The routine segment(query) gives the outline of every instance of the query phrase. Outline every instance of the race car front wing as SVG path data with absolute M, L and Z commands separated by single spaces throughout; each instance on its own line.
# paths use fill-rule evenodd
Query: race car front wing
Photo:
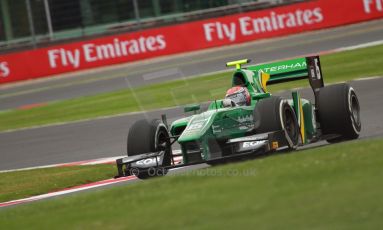
M 226 144 L 230 145 L 234 145 L 236 150 L 235 153 L 227 156 L 222 156 L 218 158 L 214 158 L 186 164 L 184 163 L 176 163 L 174 159 L 177 155 L 172 155 L 171 165 L 163 165 L 165 155 L 166 151 L 165 150 L 137 155 L 124 157 L 116 160 L 116 162 L 118 173 L 115 178 L 133 175 L 137 173 L 147 172 L 151 170 L 157 172 L 160 168 L 162 172 L 166 172 L 170 169 L 204 163 L 208 163 L 214 161 L 227 160 L 235 158 L 240 158 L 251 155 L 263 153 L 267 153 L 289 148 L 295 148 L 291 140 L 284 129 L 279 131 L 277 131 L 266 133 L 253 135 L 239 138 L 229 139 Z

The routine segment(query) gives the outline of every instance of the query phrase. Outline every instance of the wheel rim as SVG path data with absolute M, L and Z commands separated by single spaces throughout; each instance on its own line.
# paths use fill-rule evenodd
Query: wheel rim
M 285 107 L 284 114 L 284 127 L 287 133 L 293 142 L 295 144 L 296 144 L 297 136 L 298 135 L 296 127 L 296 121 L 294 118 L 295 115 L 294 115 L 292 111 L 289 107 Z
M 157 136 L 157 144 L 156 142 L 157 147 L 166 146 L 167 146 L 168 142 L 168 136 L 166 132 L 161 129 L 160 129 Z
M 361 125 L 360 114 L 360 108 L 358 100 L 354 92 L 352 90 L 350 98 L 350 108 L 349 106 L 350 111 L 350 115 L 352 122 L 353 128 L 354 126 L 355 131 L 359 132 L 360 130 Z

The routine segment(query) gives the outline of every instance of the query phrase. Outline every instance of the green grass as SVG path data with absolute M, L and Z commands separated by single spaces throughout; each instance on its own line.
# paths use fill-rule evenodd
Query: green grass
M 124 186 L 120 186 L 90 193 L 80 194 L 18 206 L 0 211 L 0 222 L 3 229 L 19 229 L 26 226 L 30 229 L 182 229 L 340 229 L 380 229 L 383 223 L 383 182 L 383 157 L 381 153 L 383 139 L 342 143 L 286 154 L 279 154 L 255 160 L 200 170 L 184 175 L 169 176 Z
M 115 165 L 96 165 L 94 166 L 77 166 L 59 167 L 12 172 L 0 173 L 0 202 L 3 202 L 38 195 L 66 188 L 93 182 L 112 178 L 116 173 Z
M 231 83 L 231 73 L 221 73 L 203 77 L 188 79 L 184 79 L 137 88 L 133 90 L 123 90 L 115 92 L 73 99 L 50 104 L 42 107 L 25 110 L 17 110 L 7 111 L 0 113 L 0 131 L 31 126 L 70 121 L 129 112 L 155 109 L 211 100 L 222 98 L 229 87 Z M 379 46 L 361 49 L 323 56 L 321 60 L 326 83 L 352 80 L 352 79 L 379 75 L 383 75 L 383 45 Z M 281 90 L 295 87 L 308 86 L 308 80 L 276 85 L 269 88 L 272 93 Z

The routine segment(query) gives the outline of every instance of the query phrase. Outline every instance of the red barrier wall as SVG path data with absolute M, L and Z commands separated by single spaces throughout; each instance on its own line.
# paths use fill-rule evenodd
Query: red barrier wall
M 383 18 L 383 0 L 317 0 L 309 2 L 297 4 L 217 18 L 181 24 L 136 32 L 104 37 L 96 39 L 13 53 L 0 56 L 0 84 L 17 81 L 48 76 L 73 71 L 114 64 L 134 61 L 171 54 L 207 48 L 250 41 L 330 27 L 337 26 L 379 18 Z

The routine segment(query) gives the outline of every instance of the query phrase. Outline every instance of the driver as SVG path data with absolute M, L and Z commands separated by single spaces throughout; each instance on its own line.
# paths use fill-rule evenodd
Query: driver
M 233 101 L 236 105 L 243 106 L 247 105 L 248 106 L 250 105 L 251 101 L 250 93 L 246 87 L 239 86 L 235 86 L 235 87 L 230 88 L 226 93 L 225 99 L 229 99 Z

